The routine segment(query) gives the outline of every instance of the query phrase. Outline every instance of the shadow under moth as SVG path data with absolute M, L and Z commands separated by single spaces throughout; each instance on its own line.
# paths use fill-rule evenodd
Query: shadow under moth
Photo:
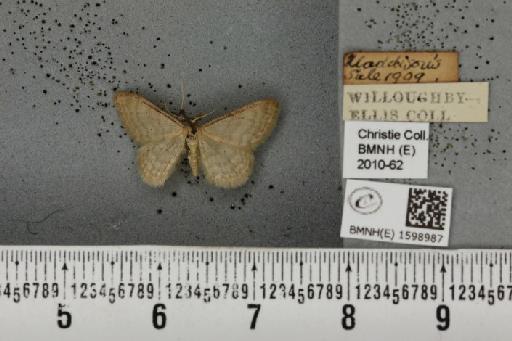
M 244 185 L 252 173 L 254 162 L 254 150 L 265 141 L 276 124 L 279 110 L 279 103 L 272 99 L 259 100 L 246 105 L 202 125 L 198 125 L 197 121 L 205 115 L 188 118 L 182 110 L 176 115 L 167 113 L 140 95 L 131 92 L 117 91 L 114 96 L 114 102 L 124 128 L 139 147 L 137 151 L 137 163 L 140 176 L 145 183 L 153 187 L 161 187 L 176 169 L 185 151 L 188 151 L 188 160 L 193 176 L 198 176 L 201 169 L 209 183 L 222 188 L 235 188 Z

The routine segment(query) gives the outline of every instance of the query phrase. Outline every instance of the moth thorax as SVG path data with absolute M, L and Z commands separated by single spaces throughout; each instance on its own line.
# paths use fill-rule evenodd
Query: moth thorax
M 199 175 L 199 153 L 198 142 L 195 136 L 188 136 L 186 142 L 187 142 L 188 152 L 188 159 L 192 174 L 195 177 Z

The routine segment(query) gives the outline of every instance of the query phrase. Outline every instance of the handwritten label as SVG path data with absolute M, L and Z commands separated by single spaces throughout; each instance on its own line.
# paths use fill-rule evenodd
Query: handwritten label
M 457 83 L 434 83 L 410 84 L 345 85 L 343 101 L 343 120 L 396 121 L 441 122 L 488 122 L 488 82 L 459 82 Z
M 344 135 L 343 178 L 428 178 L 429 123 L 409 122 L 384 122 L 346 121 Z
M 457 82 L 459 78 L 458 52 L 349 52 L 344 55 L 343 66 L 343 80 L 345 85 L 356 84 L 402 83 L 451 82 Z
M 341 231 L 341 237 L 353 238 L 430 246 L 448 246 L 451 215 L 452 192 L 450 188 L 396 184 L 371 181 L 347 180 L 345 191 Z

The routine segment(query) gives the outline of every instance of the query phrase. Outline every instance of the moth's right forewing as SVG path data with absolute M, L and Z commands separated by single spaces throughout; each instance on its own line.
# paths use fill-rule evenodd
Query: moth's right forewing
M 181 135 L 176 136 L 171 138 L 167 138 L 161 141 L 146 143 L 138 149 L 137 156 L 137 162 L 140 175 L 145 183 L 153 187 L 159 187 L 163 186 L 165 182 L 174 171 L 179 163 L 183 154 L 185 151 L 185 137 Z
M 187 127 L 176 118 L 164 112 L 143 97 L 131 92 L 117 91 L 114 97 L 114 103 L 122 122 L 123 127 L 125 128 L 129 135 L 137 144 L 142 145 L 147 143 L 160 141 L 165 138 L 174 137 L 180 135 L 186 136 L 187 132 Z

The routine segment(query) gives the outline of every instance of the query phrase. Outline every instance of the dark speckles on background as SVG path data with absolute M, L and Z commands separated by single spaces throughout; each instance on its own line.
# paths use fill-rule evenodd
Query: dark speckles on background
M 512 182 L 509 149 L 511 144 L 510 95 L 511 70 L 510 63 L 510 4 L 499 1 L 382 1 L 340 1 L 340 18 L 336 14 L 338 0 L 316 1 L 229 1 L 201 2 L 113 0 L 69 1 L 0 1 L 0 116 L 0 164 L 0 223 L 3 243 L 44 244 L 135 244 L 139 243 L 280 246 L 342 246 L 339 237 L 342 197 L 339 152 L 339 121 L 337 113 L 338 26 L 342 51 L 357 49 L 458 49 L 461 53 L 461 76 L 464 81 L 491 79 L 490 124 L 432 125 L 432 157 L 429 179 L 421 182 L 455 187 L 455 200 L 451 240 L 453 247 L 512 245 L 510 186 Z M 255 172 L 246 186 L 233 191 L 210 187 L 202 177 L 194 178 L 185 162 L 162 189 L 149 188 L 140 181 L 135 165 L 135 147 L 125 135 L 111 102 L 113 89 L 134 90 L 170 112 L 180 110 L 182 82 L 188 95 L 183 108 L 191 115 L 206 111 L 212 118 L 259 98 L 274 97 L 281 102 L 282 114 L 271 138 L 256 152 Z M 58 209 L 59 213 L 37 226 L 37 236 L 27 232 L 25 224 L 16 221 L 37 221 Z M 371 244 L 345 240 L 348 246 L 363 246 Z
M 390 3 L 379 1 L 377 7 L 391 14 L 383 17 L 365 18 L 365 22 L 373 22 L 368 28 L 372 33 L 381 30 L 383 26 L 391 26 L 395 29 L 384 31 L 387 37 L 377 39 L 376 43 L 380 50 L 452 50 L 460 52 L 460 69 L 461 81 L 491 81 L 491 91 L 494 90 L 492 81 L 500 79 L 499 68 L 488 67 L 497 47 L 494 41 L 494 27 L 500 27 L 500 22 L 496 18 L 496 9 L 492 6 L 486 6 L 484 12 L 476 11 L 478 4 L 471 1 L 430 1 Z M 499 138 L 500 132 L 488 125 L 456 124 L 431 124 L 431 164 L 442 169 L 450 174 L 464 166 L 457 164 L 461 157 L 473 156 L 479 160 L 474 163 L 466 163 L 466 170 L 479 170 L 474 164 L 486 160 L 490 162 L 506 161 L 505 157 L 496 152 L 503 148 Z M 491 116 L 497 112 L 492 110 L 494 103 L 490 102 Z M 483 138 L 482 134 L 490 134 L 493 138 Z M 478 37 L 476 43 L 470 43 L 474 37 Z M 363 11 L 358 7 L 358 12 Z
M 366 2 L 360 9 L 353 9 L 352 14 L 341 10 L 340 51 L 357 50 L 448 50 L 460 51 L 460 81 L 490 81 L 489 122 L 484 124 L 457 124 L 433 123 L 430 129 L 430 157 L 429 180 L 403 181 L 454 187 L 454 209 L 452 218 L 451 245 L 456 247 L 512 245 L 512 232 L 509 221 L 512 215 L 511 195 L 512 165 L 507 153 L 512 143 L 510 109 L 511 66 L 509 57 L 512 49 L 508 43 L 510 35 L 510 17 L 512 13 L 512 4 L 506 1 L 489 1 L 483 2 L 467 0 L 447 1 L 376 1 Z M 385 245 L 347 240 L 345 245 L 352 246 Z M 360 35 L 342 34 L 348 30 L 360 31 Z M 341 6 L 348 5 L 348 1 L 342 1 Z

